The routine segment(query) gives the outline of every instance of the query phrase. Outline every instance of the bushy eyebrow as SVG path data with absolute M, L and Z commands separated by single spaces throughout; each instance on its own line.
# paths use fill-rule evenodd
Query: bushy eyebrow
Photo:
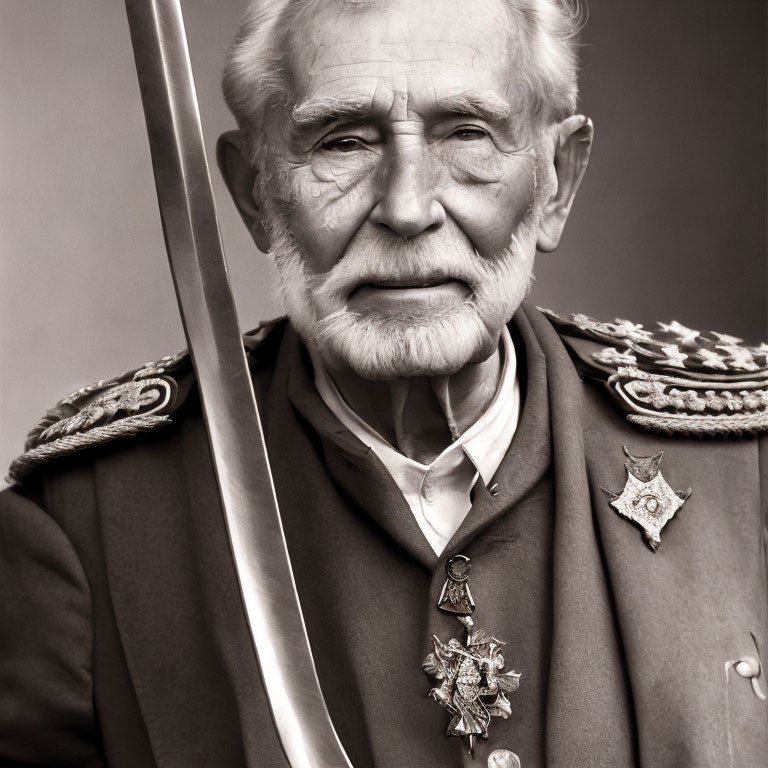
M 488 121 L 501 120 L 509 117 L 511 113 L 511 108 L 508 102 L 492 91 L 480 93 L 464 93 L 449 97 L 442 98 L 435 103 L 438 111 L 443 112 L 474 116 Z
M 302 131 L 320 128 L 342 119 L 358 119 L 366 117 L 371 114 L 371 106 L 356 98 L 321 97 L 306 101 L 294 107 L 290 116 L 291 128 Z
M 340 120 L 356 120 L 368 117 L 372 112 L 372 105 L 357 98 L 321 97 L 303 102 L 293 108 L 290 118 L 291 127 L 298 132 L 317 130 Z M 438 114 L 452 114 L 473 116 L 490 122 L 504 119 L 510 116 L 511 108 L 508 102 L 492 91 L 477 93 L 462 93 L 437 99 L 431 109 Z

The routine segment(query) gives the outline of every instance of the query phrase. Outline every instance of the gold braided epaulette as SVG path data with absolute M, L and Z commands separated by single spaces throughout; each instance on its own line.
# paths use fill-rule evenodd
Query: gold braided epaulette
M 8 480 L 19 482 L 36 467 L 53 459 L 123 437 L 151 431 L 170 422 L 169 414 L 176 404 L 178 390 L 176 378 L 172 374 L 189 365 L 189 354 L 185 351 L 145 365 L 115 378 L 100 381 L 71 393 L 45 414 L 40 423 L 29 433 L 25 445 L 25 452 L 11 463 L 8 473 Z
M 34 469 L 57 458 L 121 438 L 149 432 L 171 423 L 171 415 L 185 400 L 194 383 L 191 359 L 186 350 L 130 371 L 118 377 L 101 381 L 73 392 L 48 411 L 38 425 L 29 433 L 25 445 L 25 452 L 11 463 L 8 472 L 8 481 L 20 482 Z M 283 322 L 283 317 L 260 323 L 257 328 L 244 335 L 243 342 L 249 365 L 257 365 L 260 348 L 270 333 Z
M 729 436 L 741 436 L 768 430 L 768 344 L 750 347 L 737 337 L 715 332 L 701 332 L 685 327 L 678 322 L 658 323 L 658 330 L 650 331 L 637 324 L 621 319 L 611 322 L 599 322 L 583 314 L 575 314 L 565 317 L 541 308 L 567 343 L 588 375 L 601 380 L 632 423 L 641 427 L 671 434 Z M 596 342 L 580 344 L 581 339 Z

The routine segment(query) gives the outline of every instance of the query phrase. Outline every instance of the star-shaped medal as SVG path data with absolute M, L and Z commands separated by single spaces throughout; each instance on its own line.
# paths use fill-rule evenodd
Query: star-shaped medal
M 657 550 L 660 544 L 660 532 L 692 493 L 690 488 L 684 491 L 674 491 L 662 476 L 659 467 L 663 451 L 651 457 L 636 457 L 630 454 L 625 445 L 623 449 L 627 458 L 625 465 L 628 475 L 625 487 L 619 495 L 601 487 L 608 498 L 610 504 L 617 512 L 638 524 L 643 530 L 645 539 L 653 551 Z

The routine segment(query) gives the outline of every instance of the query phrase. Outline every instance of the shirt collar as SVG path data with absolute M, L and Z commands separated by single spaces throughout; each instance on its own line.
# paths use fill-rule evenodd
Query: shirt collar
M 468 457 L 486 485 L 490 482 L 508 449 L 517 426 L 520 410 L 520 393 L 515 349 L 506 325 L 502 332 L 500 342 L 503 360 L 500 381 L 492 401 L 478 420 L 456 440 L 449 445 L 430 465 L 424 465 L 405 456 L 398 451 L 349 407 L 323 364 L 318 352 L 310 346 L 309 350 L 314 370 L 316 387 L 322 399 L 346 428 L 374 451 L 396 479 L 421 477 L 429 469 L 448 471 L 461 465 L 461 453 Z
M 485 485 L 490 483 L 509 447 L 517 427 L 520 411 L 520 388 L 517 373 L 517 362 L 515 350 L 509 331 L 505 325 L 501 337 L 501 343 L 503 358 L 503 366 L 498 388 L 491 402 L 481 417 L 459 439 L 465 452 L 478 471 Z

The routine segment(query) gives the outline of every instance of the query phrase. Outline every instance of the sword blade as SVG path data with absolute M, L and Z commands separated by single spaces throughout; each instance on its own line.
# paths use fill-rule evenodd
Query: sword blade
M 147 126 L 163 230 L 179 306 L 199 386 L 217 480 L 248 625 L 279 738 L 292 768 L 352 768 L 333 727 L 318 681 L 287 550 L 254 393 L 246 361 L 220 237 L 180 4 L 178 0 L 125 0 Z

